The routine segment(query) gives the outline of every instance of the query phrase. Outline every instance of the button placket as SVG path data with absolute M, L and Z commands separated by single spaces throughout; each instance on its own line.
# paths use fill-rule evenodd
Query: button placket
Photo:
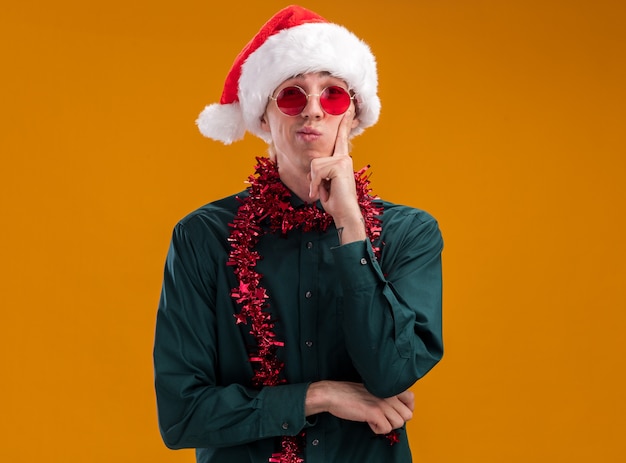
M 324 433 L 319 431 L 314 428 L 312 428 L 307 431 L 308 438 L 305 447 L 306 456 L 305 461 L 309 461 L 322 462 L 326 461 L 325 454 L 325 448 Z
M 300 272 L 299 301 L 300 315 L 299 340 L 303 380 L 309 381 L 316 380 L 319 375 L 318 369 L 317 336 L 317 320 L 318 314 L 317 307 L 319 294 L 315 291 L 318 291 L 317 281 L 321 255 L 323 248 L 318 242 L 319 237 L 317 232 L 313 231 L 303 234 L 300 246 Z

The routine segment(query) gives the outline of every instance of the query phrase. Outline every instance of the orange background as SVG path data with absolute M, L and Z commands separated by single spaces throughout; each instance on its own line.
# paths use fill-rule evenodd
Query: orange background
M 625 382 L 626 333 L 625 158 L 626 6 L 621 0 L 345 1 L 315 0 L 302 3 L 365 38 L 378 57 L 383 108 L 380 123 L 353 141 L 356 164 L 372 163 L 374 191 L 387 199 L 424 208 L 438 217 L 447 244 L 444 253 L 446 354 L 441 364 L 415 387 L 418 411 L 409 426 L 416 462 L 623 462 L 626 425 Z M 13 1 L 4 4 L 0 16 L 0 154 L 0 200 L 2 256 L 0 330 L 0 462 L 192 462 L 192 451 L 168 451 L 158 437 L 151 369 L 152 338 L 163 265 L 172 227 L 182 215 L 205 203 L 239 190 L 265 144 L 250 136 L 229 148 L 202 138 L 193 123 L 203 105 L 217 100 L 232 59 L 263 22 L 286 2 L 216 2 L 195 0 Z

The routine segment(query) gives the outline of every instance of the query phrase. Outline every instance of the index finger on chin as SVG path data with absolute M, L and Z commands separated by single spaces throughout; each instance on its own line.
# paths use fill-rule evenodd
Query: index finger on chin
M 333 155 L 337 157 L 342 156 L 349 156 L 348 141 L 352 123 L 353 117 L 353 110 L 348 110 L 344 115 L 340 123 L 337 134 L 337 137 L 335 145 L 335 149 Z

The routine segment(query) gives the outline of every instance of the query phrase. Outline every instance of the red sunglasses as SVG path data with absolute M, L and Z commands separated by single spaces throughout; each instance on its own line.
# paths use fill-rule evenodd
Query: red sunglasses
M 279 110 L 284 114 L 288 116 L 296 116 L 302 113 L 308 102 L 309 97 L 314 96 L 319 96 L 320 105 L 325 112 L 330 115 L 341 115 L 347 111 L 354 96 L 350 95 L 347 90 L 339 86 L 331 86 L 324 88 L 320 94 L 307 94 L 304 89 L 298 86 L 290 86 L 282 89 L 275 98 L 270 96 L 270 99 L 274 100 Z

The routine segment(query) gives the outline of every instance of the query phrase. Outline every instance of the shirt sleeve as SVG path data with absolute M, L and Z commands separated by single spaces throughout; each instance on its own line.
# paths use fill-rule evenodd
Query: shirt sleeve
M 384 228 L 389 231 L 385 241 L 380 262 L 376 258 L 369 240 L 347 244 L 333 249 L 333 253 L 343 290 L 344 331 L 347 349 L 367 389 L 378 397 L 390 397 L 408 389 L 412 384 L 427 373 L 443 356 L 442 327 L 442 291 L 441 256 L 443 241 L 438 225 L 434 218 L 422 211 L 412 210 L 385 223 Z
M 166 445 L 171 448 L 217 447 L 238 445 L 270 437 L 298 434 L 306 424 L 304 401 L 308 384 L 293 384 L 255 389 L 239 384 L 220 384 L 218 380 L 216 338 L 215 281 L 211 281 L 211 269 L 215 264 L 209 256 L 204 256 L 204 238 L 193 240 L 180 223 L 175 230 L 166 261 L 162 290 L 157 316 L 153 356 L 159 424 L 162 437 Z M 231 361 L 248 362 L 244 354 L 243 358 L 233 357 Z M 198 259 L 198 248 L 203 250 L 203 260 Z

